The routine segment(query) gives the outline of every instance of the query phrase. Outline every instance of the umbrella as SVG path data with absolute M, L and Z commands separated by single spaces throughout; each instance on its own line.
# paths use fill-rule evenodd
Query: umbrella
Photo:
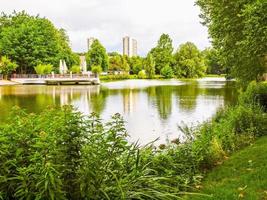
M 85 60 L 82 64 L 82 72 L 85 73 L 87 72 L 87 64 Z
M 63 60 L 63 73 L 67 73 L 68 72 L 68 68 L 66 64 L 65 60 Z
M 60 74 L 64 74 L 64 65 L 62 60 L 60 60 L 59 68 L 59 72 Z

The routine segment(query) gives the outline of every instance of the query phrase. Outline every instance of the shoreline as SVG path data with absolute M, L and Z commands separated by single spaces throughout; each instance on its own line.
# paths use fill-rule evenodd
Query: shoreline
M 100 77 L 101 82 L 113 82 L 125 80 L 169 80 L 167 79 L 160 78 L 146 79 L 142 79 L 135 77 L 137 78 L 133 78 L 117 79 L 105 79 L 107 80 L 103 79 L 102 78 L 102 81 Z M 23 84 L 18 82 L 7 80 L 0 80 L 0 87 L 3 86 L 8 86 L 19 85 L 23 85 Z M 175 80 L 186 81 L 195 80 L 199 79 L 212 78 L 224 78 L 224 76 L 205 76 L 201 78 L 179 78 Z
M 19 83 L 7 80 L 0 80 L 0 86 L 8 86 L 17 85 L 21 85 Z

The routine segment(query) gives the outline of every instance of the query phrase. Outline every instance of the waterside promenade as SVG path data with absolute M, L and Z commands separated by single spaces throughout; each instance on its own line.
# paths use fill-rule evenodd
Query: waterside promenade
M 85 74 L 87 75 L 74 75 L 70 74 L 62 75 L 57 74 L 53 75 L 48 75 L 42 76 L 34 74 L 21 74 L 17 75 L 12 75 L 12 76 L 10 80 L 0 80 L 0 86 L 21 84 L 23 85 L 27 84 L 38 85 L 75 85 L 79 84 L 90 85 L 95 85 L 100 84 L 100 82 L 99 77 L 97 77 L 91 74 L 91 75 Z

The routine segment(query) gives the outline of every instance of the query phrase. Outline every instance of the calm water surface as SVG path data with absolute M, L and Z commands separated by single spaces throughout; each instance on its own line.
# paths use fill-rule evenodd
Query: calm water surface
M 32 112 L 40 112 L 49 105 L 59 105 L 72 104 L 85 114 L 93 112 L 99 113 L 104 120 L 108 120 L 110 116 L 116 113 L 121 113 L 126 121 L 126 127 L 130 136 L 129 140 L 134 141 L 138 140 L 143 144 L 147 143 L 159 137 L 161 142 L 181 137 L 181 134 L 178 129 L 178 125 L 185 123 L 189 125 L 193 125 L 204 121 L 212 117 L 220 107 L 235 103 L 237 93 L 233 82 L 225 82 L 224 79 L 212 78 L 206 78 L 194 81 L 184 81 L 170 80 L 166 81 L 152 80 L 132 80 L 104 83 L 100 86 L 23 86 L 6 86 L 0 87 L 0 121 L 4 121 L 13 106 L 16 105 L 26 109 Z

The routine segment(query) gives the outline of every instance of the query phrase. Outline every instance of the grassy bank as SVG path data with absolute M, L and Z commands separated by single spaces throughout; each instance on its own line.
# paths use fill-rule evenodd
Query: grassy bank
M 216 200 L 228 200 L 245 199 L 262 200 L 267 199 L 267 143 L 267 138 L 266 136 L 259 139 L 254 143 L 248 147 L 240 151 L 235 153 L 220 166 L 216 167 L 212 172 L 208 174 L 204 181 L 202 186 L 200 186 L 204 188 L 198 192 L 205 194 L 210 195 L 210 197 L 196 196 L 191 196 L 187 199 L 196 200 L 205 200 L 209 199 Z

